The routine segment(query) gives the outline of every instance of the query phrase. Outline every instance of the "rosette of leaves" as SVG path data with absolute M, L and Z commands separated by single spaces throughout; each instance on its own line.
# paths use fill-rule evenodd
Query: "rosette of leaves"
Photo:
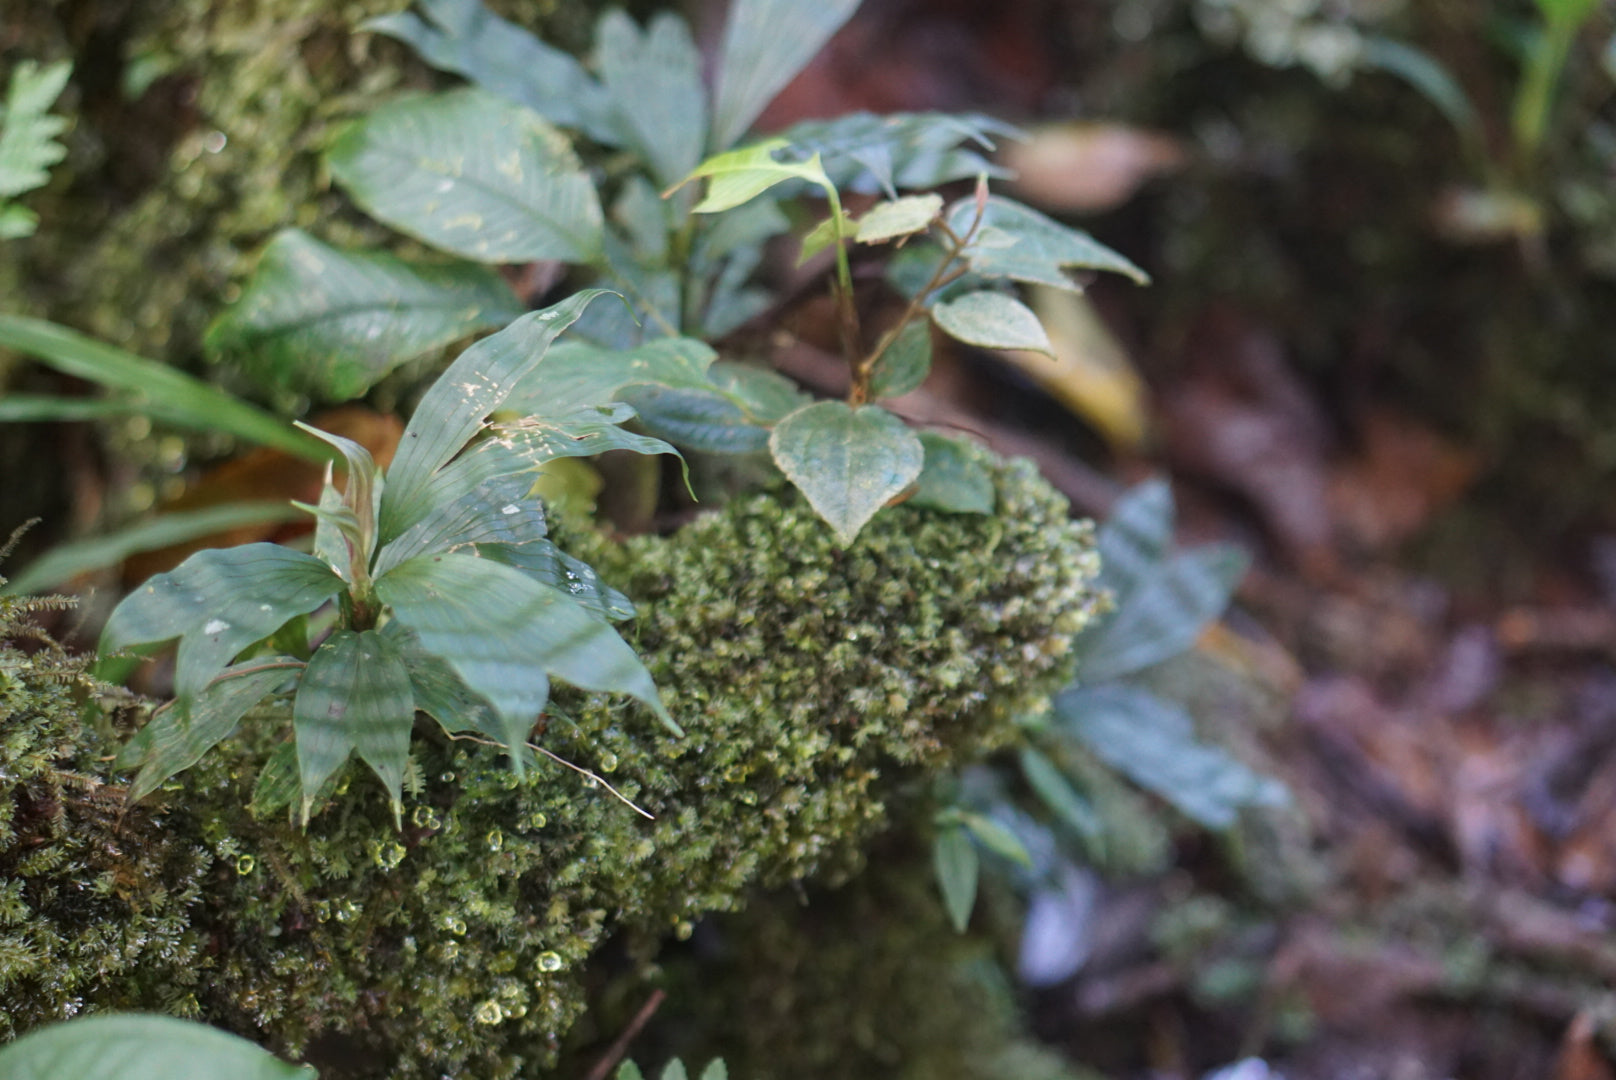
M 385 478 L 363 446 L 308 428 L 337 448 L 346 461 L 347 482 L 342 492 L 328 479 L 319 506 L 312 555 L 265 543 L 200 552 L 131 593 L 112 614 L 101 637 L 102 654 L 179 639 L 173 698 L 125 748 L 124 763 L 140 766 L 130 794 L 137 799 L 198 760 L 266 696 L 291 697 L 292 736 L 264 767 L 254 803 L 275 806 L 299 797 L 305 822 L 322 787 L 354 753 L 384 782 L 397 816 L 415 712 L 426 711 L 449 733 L 471 732 L 504 746 L 518 772 L 528 758 L 527 735 L 547 701 L 552 676 L 586 690 L 624 693 L 640 700 L 677 732 L 644 666 L 607 621 L 633 613 L 630 605 L 547 541 L 543 505 L 530 494 L 538 466 L 551 459 L 625 449 L 643 453 L 673 452 L 667 444 L 618 427 L 633 411 L 624 405 L 574 401 L 509 423 L 490 422 L 519 378 L 541 366 L 551 344 L 598 293 L 590 291 L 529 315 L 469 348 L 428 391 L 412 417 Z M 308 648 L 308 615 L 335 601 L 336 625 L 317 647 Z

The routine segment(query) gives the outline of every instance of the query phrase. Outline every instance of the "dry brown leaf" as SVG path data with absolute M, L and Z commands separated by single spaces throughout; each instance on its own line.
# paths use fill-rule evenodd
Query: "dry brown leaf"
M 1006 145 L 1001 161 L 1018 174 L 1013 186 L 1022 199 L 1053 211 L 1071 213 L 1095 213 L 1110 210 L 1128 201 L 1147 180 L 1183 169 L 1188 156 L 1181 142 L 1169 136 L 1119 124 L 1070 122 L 1034 128 L 1028 141 Z

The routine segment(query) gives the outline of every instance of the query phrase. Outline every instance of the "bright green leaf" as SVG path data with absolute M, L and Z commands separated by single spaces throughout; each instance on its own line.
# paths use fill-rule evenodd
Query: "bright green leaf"
M 13 70 L 7 97 L 0 113 L 0 181 L 0 201 L 43 186 L 49 179 L 48 169 L 66 156 L 66 149 L 56 138 L 69 126 L 64 118 L 47 114 L 49 109 L 64 88 L 71 73 L 72 64 L 64 61 L 42 67 L 31 61 L 21 61 Z
M 958 340 L 984 348 L 1023 349 L 1051 353 L 1051 345 L 1044 329 L 1034 313 L 1017 299 L 1003 293 L 985 290 L 966 294 L 933 306 L 931 314 L 938 327 Z
M 925 452 L 925 461 L 913 496 L 908 500 L 910 504 L 956 513 L 992 514 L 996 504 L 996 488 L 991 475 L 982 464 L 963 449 L 957 441 L 934 433 L 922 433 L 919 437 Z
M 859 218 L 855 238 L 858 242 L 870 244 L 883 242 L 923 231 L 938 217 L 943 205 L 942 197 L 934 193 L 905 197 L 877 204 Z
M 840 402 L 826 401 L 803 407 L 778 422 L 768 442 L 774 460 L 790 480 L 802 490 L 817 513 L 831 525 L 843 545 L 851 544 L 861 529 L 882 506 L 908 488 L 919 477 L 926 456 L 921 442 L 898 418 L 877 406 L 850 407 Z
M 838 236 L 838 223 L 836 217 L 832 216 L 825 219 L 803 236 L 796 265 L 800 267 L 820 252 L 829 249 Z M 844 235 L 843 240 L 850 239 Z
M 310 394 L 328 400 L 348 400 L 364 394 L 375 382 L 402 363 L 476 332 L 502 326 L 522 314 L 523 309 L 497 271 L 471 263 L 412 264 L 385 252 L 348 252 L 325 245 L 297 229 L 280 232 L 265 250 L 241 298 L 212 323 L 204 340 L 210 356 L 241 371 L 263 386 Z
M 660 1076 L 660 1080 L 688 1080 L 687 1071 L 681 1059 L 675 1058 L 666 1063 Z
M 977 852 L 964 828 L 956 825 L 946 827 L 938 832 L 933 844 L 933 866 L 950 920 L 957 931 L 963 933 L 967 927 L 975 901 L 980 868 Z
M 315 1069 L 286 1064 L 247 1040 L 201 1024 L 156 1015 L 98 1015 L 43 1027 L 0 1049 L 0 1075 L 9 1080 L 215 1080 L 315 1080 Z
M 663 185 L 675 185 L 700 162 L 706 138 L 706 93 L 701 76 L 701 57 L 682 18 L 667 11 L 654 16 L 643 33 L 625 13 L 614 9 L 603 15 L 598 28 L 597 60 L 601 75 L 615 105 L 626 143 L 646 160 L 654 177 Z
M 775 138 L 716 155 L 703 162 L 681 181 L 680 186 L 700 178 L 711 178 L 706 197 L 693 209 L 694 213 L 717 213 L 741 206 L 775 185 L 793 180 L 801 180 L 817 185 L 833 196 L 835 191 L 822 169 L 817 155 L 802 163 L 790 163 L 777 160 L 773 154 L 787 146 L 786 140 Z
M 128 596 L 114 610 L 103 631 L 99 650 L 104 654 L 135 646 L 180 638 L 175 677 L 175 697 L 192 698 L 225 669 L 229 661 L 248 646 L 274 632 L 287 620 L 314 610 L 342 589 L 344 582 L 321 560 L 273 544 L 257 543 L 232 548 L 203 550 L 189 557 L 173 571 L 157 575 Z
M 714 1058 L 703 1070 L 700 1076 L 700 1080 L 728 1080 L 727 1066 L 722 1058 Z
M 409 673 L 400 650 L 388 636 L 369 630 L 360 632 L 338 629 L 331 634 L 309 660 L 294 701 L 293 720 L 302 793 L 302 817 L 306 822 L 319 789 L 355 751 L 384 783 L 397 821 L 400 815 L 400 796 L 415 708 Z
M 615 1076 L 617 1080 L 643 1080 L 643 1074 L 638 1065 L 631 1060 L 624 1060 L 619 1066 Z
M 366 211 L 396 228 L 440 248 L 482 263 L 509 263 L 548 259 L 587 264 L 602 257 L 603 216 L 594 183 L 581 167 L 565 137 L 530 110 L 467 87 L 435 95 L 406 98 L 378 108 L 346 130 L 329 149 L 326 160 L 334 176 Z
M 931 327 L 925 319 L 910 321 L 902 329 L 876 360 L 871 373 L 869 393 L 872 398 L 880 399 L 900 396 L 919 388 L 930 372 L 932 357 Z

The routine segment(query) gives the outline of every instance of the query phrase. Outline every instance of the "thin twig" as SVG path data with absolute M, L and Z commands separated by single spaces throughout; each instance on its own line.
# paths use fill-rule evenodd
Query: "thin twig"
M 647 1024 L 667 995 L 662 989 L 655 989 L 651 995 L 605 1054 L 587 1074 L 586 1080 L 605 1080 L 626 1054 L 630 1043 Z
M 644 818 L 655 821 L 655 816 L 637 805 L 603 778 L 593 771 L 575 764 L 539 745 L 529 741 L 526 746 L 530 749 L 602 785 L 615 797 Z M 492 740 L 469 734 L 450 734 L 449 739 L 456 741 L 468 741 L 491 747 L 502 748 L 504 745 Z

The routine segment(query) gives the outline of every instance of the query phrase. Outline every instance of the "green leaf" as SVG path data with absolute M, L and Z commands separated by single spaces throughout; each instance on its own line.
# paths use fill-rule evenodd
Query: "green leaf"
M 643 35 L 630 17 L 615 8 L 602 17 L 598 28 L 597 61 L 603 81 L 613 101 L 626 145 L 642 156 L 661 185 L 675 185 L 700 162 L 707 134 L 705 89 L 701 76 L 701 57 L 682 18 L 666 11 L 653 17 Z
M 654 186 L 643 176 L 633 175 L 625 180 L 618 196 L 611 207 L 610 218 L 622 231 L 637 263 L 649 267 L 665 267 L 668 261 L 669 234 L 676 227 L 671 200 L 663 200 Z
M 7 393 L 0 401 L 0 423 L 100 420 L 125 416 L 147 414 L 149 410 L 131 398 L 125 397 L 94 398 Z
M 424 650 L 442 657 L 471 691 L 490 702 L 502 725 L 501 739 L 516 763 L 527 734 L 548 701 L 548 675 L 553 675 L 585 690 L 626 693 L 647 704 L 670 729 L 677 731 L 642 663 L 615 632 L 560 591 L 543 586 L 516 568 L 458 553 L 414 558 L 377 579 L 377 597 L 392 607 L 396 618 L 416 634 Z
M 412 630 L 394 620 L 387 623 L 380 632 L 397 646 L 406 663 L 415 707 L 438 721 L 445 732 L 452 734 L 467 731 L 474 731 L 501 743 L 505 741 L 505 730 L 493 708 L 484 698 L 472 692 L 444 659 L 426 650 Z M 521 747 L 525 759 L 530 755 Z
M 1125 603 L 1135 590 L 1157 573 L 1170 548 L 1174 524 L 1174 506 L 1170 487 L 1164 480 L 1154 479 L 1136 485 L 1118 499 L 1105 523 L 1097 530 L 1096 543 L 1101 561 L 1100 584 L 1111 591 L 1118 604 Z
M 520 380 L 538 365 L 557 336 L 574 322 L 601 290 L 584 290 L 547 309 L 531 313 L 464 351 L 426 392 L 406 427 L 387 475 L 387 488 L 381 508 L 381 540 L 389 541 L 437 505 L 422 499 L 434 476 L 482 429 L 489 414 L 500 407 Z
M 0 240 L 20 239 L 33 235 L 38 225 L 38 215 L 25 207 L 12 203 L 0 203 Z
M 1081 231 L 1069 228 L 1022 204 L 1000 196 L 989 197 L 975 241 L 964 251 L 972 270 L 986 277 L 1003 277 L 1070 290 L 1079 289 L 1067 272 L 1073 269 L 1089 269 L 1122 273 L 1141 285 L 1149 282 L 1148 275 L 1126 258 Z M 974 197 L 957 201 L 948 212 L 949 226 L 963 237 L 975 220 L 977 212 Z
M 839 235 L 838 221 L 834 215 L 822 221 L 802 237 L 798 258 L 795 265 L 801 268 L 810 258 L 831 247 Z M 844 241 L 852 238 L 842 235 Z
M 700 1080 L 728 1080 L 727 1066 L 722 1058 L 714 1058 L 704 1069 L 700 1075 Z
M 516 568 L 542 584 L 565 593 L 588 612 L 605 621 L 620 621 L 635 616 L 636 609 L 628 597 L 605 583 L 591 566 L 562 552 L 546 539 L 520 545 L 480 544 L 477 551 L 481 556 Z
M 81 574 L 116 566 L 132 555 L 176 545 L 237 527 L 295 521 L 302 516 L 293 506 L 277 502 L 238 502 L 218 505 L 199 510 L 168 513 L 106 535 L 56 545 L 12 579 L 0 586 L 0 594 L 24 595 L 58 588 Z
M 1397 76 L 1413 87 L 1444 115 L 1464 138 L 1480 140 L 1484 137 L 1484 129 L 1474 107 L 1462 88 L 1447 70 L 1429 54 L 1404 42 L 1384 37 L 1362 36 L 1360 64 Z
M 342 494 L 341 508 L 352 518 L 353 530 L 347 537 L 350 546 L 348 564 L 354 573 L 343 576 L 351 581 L 360 576 L 375 550 L 379 506 L 385 487 L 370 451 L 353 440 L 324 431 L 299 421 L 294 426 L 333 446 L 343 457 L 346 467 L 345 487 Z M 330 487 L 329 475 L 325 486 Z
M 259 772 L 248 808 L 255 818 L 264 819 L 271 814 L 292 806 L 298 798 L 300 791 L 296 741 L 283 741 L 272 751 Z
M 204 340 L 211 359 L 227 363 L 262 385 L 339 401 L 358 397 L 400 364 L 479 331 L 501 327 L 524 311 L 497 271 L 471 263 L 412 264 L 385 252 L 347 252 L 321 243 L 298 229 L 280 232 L 266 248 L 241 298 L 211 324 Z
M 1205 827 L 1219 829 L 1233 825 L 1242 806 L 1282 806 L 1289 798 L 1283 785 L 1250 769 L 1223 751 L 1197 741 L 1189 714 L 1145 691 L 1124 685 L 1068 689 L 1055 698 L 1055 710 L 1064 730 L 1087 746 L 1094 754 L 1144 788 L 1156 794 Z
M 880 399 L 900 396 L 919 388 L 930 372 L 932 357 L 931 327 L 925 319 L 913 320 L 905 326 L 876 360 L 871 373 L 869 392 L 872 398 Z
M 48 180 L 50 167 L 66 156 L 66 148 L 55 139 L 69 126 L 64 118 L 49 115 L 48 111 L 64 88 L 71 73 L 72 64 L 64 61 L 42 67 L 31 61 L 21 61 L 13 71 L 4 108 L 0 115 L 0 201 L 43 186 Z
M 129 790 L 129 799 L 137 802 L 173 776 L 195 764 L 209 750 L 230 735 L 245 714 L 279 686 L 297 675 L 304 665 L 292 657 L 280 656 L 256 659 L 228 668 L 192 700 L 179 699 L 161 708 L 119 754 L 119 768 L 139 767 L 139 771 Z
M 910 504 L 956 513 L 992 514 L 996 504 L 997 493 L 991 474 L 955 440 L 932 433 L 922 433 L 919 437 L 925 452 L 925 461 L 915 492 L 909 500 Z
M 639 1067 L 631 1060 L 624 1060 L 620 1065 L 615 1075 L 617 1080 L 643 1080 L 643 1074 Z
M 837 188 L 867 194 L 881 192 L 894 199 L 899 189 L 933 189 L 949 181 L 981 176 L 1005 177 L 1012 175 L 974 150 L 961 147 L 968 142 L 992 151 L 994 135 L 1020 135 L 1017 128 L 980 114 L 905 113 L 877 115 L 862 111 L 824 121 L 807 121 L 796 124 L 783 134 L 796 158 L 820 154 L 825 171 Z
M 100 651 L 104 654 L 143 644 L 180 639 L 175 677 L 175 695 L 179 698 L 194 697 L 225 669 L 230 660 L 250 645 L 274 632 L 287 620 L 314 610 L 339 592 L 345 583 L 320 559 L 268 543 L 257 543 L 232 548 L 203 550 L 189 557 L 174 570 L 154 577 L 123 600 L 113 612 L 102 633 Z
M 384 783 L 397 822 L 401 814 L 401 791 L 415 709 L 409 671 L 394 640 L 372 629 L 360 632 L 338 629 L 327 638 L 308 663 L 294 702 L 293 717 L 302 794 L 302 818 L 306 823 L 315 797 L 322 785 L 356 752 Z
M 958 820 L 973 837 L 992 852 L 1021 866 L 1030 868 L 1032 864 L 1031 856 L 1020 838 L 1010 829 L 991 818 L 975 813 L 963 811 L 958 814 Z
M 617 146 L 621 138 L 605 91 L 572 56 L 541 41 L 521 27 L 488 11 L 478 0 L 416 0 L 424 18 L 405 11 L 368 20 L 360 28 L 386 34 L 410 44 L 432 67 L 463 76 L 497 96 L 527 107 L 557 125 L 581 129 L 598 141 Z
M 768 104 L 814 56 L 856 10 L 859 0 L 819 0 L 811 4 L 795 0 L 736 0 L 731 4 L 717 71 L 711 148 L 723 151 L 739 139 Z
M 852 543 L 861 529 L 882 506 L 908 488 L 920 475 L 926 454 L 920 441 L 898 418 L 877 406 L 850 407 L 840 402 L 826 401 L 803 407 L 781 420 L 770 437 L 769 445 L 773 459 L 791 481 L 802 490 L 817 513 L 829 523 L 844 546 Z
M 330 460 L 331 452 L 318 441 L 296 431 L 283 421 L 212 386 L 169 367 L 123 351 L 48 321 L 0 314 L 0 346 L 35 356 L 58 371 L 111 388 L 130 392 L 144 413 L 170 424 L 201 431 L 220 432 L 288 453 L 297 458 L 319 462 Z
M 977 852 L 964 828 L 954 824 L 939 831 L 933 844 L 933 866 L 949 917 L 956 931 L 963 933 L 966 929 L 975 903 L 980 867 Z
M 382 106 L 344 131 L 327 153 L 327 163 L 335 177 L 367 212 L 396 228 L 444 250 L 484 263 L 523 262 L 545 259 L 588 264 L 602 258 L 603 215 L 595 187 L 562 134 L 531 111 L 469 87 L 430 96 L 408 98 Z
M 1078 637 L 1078 670 L 1085 683 L 1095 683 L 1128 675 L 1175 656 L 1193 646 L 1203 629 L 1221 615 L 1249 563 L 1248 555 L 1233 545 L 1209 545 L 1170 557 L 1122 603 L 1117 611 Z
M 638 413 L 641 426 L 651 434 L 685 448 L 712 453 L 758 453 L 768 448 L 769 428 L 790 413 L 813 400 L 787 378 L 756 366 L 719 362 L 710 368 L 705 388 L 675 389 L 652 385 L 627 386 L 620 396 Z
M 666 1063 L 659 1080 L 688 1080 L 687 1071 L 682 1061 L 676 1057 Z
M 471 490 L 449 502 L 442 502 L 378 553 L 374 569 L 377 576 L 414 557 L 476 544 L 502 544 L 521 545 L 544 538 L 547 528 L 544 505 L 529 495 L 537 478 L 531 471 L 497 476 L 479 483 Z
M 858 242 L 870 244 L 879 243 L 924 231 L 939 215 L 943 205 L 942 197 L 934 193 L 905 197 L 876 204 L 859 219 L 855 238 Z
M 504 404 L 504 412 L 530 416 L 566 416 L 584 408 L 609 404 L 624 387 L 644 384 L 702 390 L 710 386 L 706 372 L 717 355 L 710 346 L 691 337 L 658 338 L 630 349 L 609 349 L 572 339 L 553 346 L 540 364 L 519 380 Z
M 930 312 L 938 327 L 958 340 L 984 348 L 1024 349 L 1053 354 L 1047 334 L 1035 314 L 1018 300 L 1003 293 L 983 290 L 964 294 L 955 299 L 936 304 Z
M 1031 746 L 1023 746 L 1019 756 L 1022 773 L 1029 785 L 1049 809 L 1073 832 L 1090 843 L 1103 835 L 1104 824 L 1090 802 L 1077 792 L 1058 767 L 1043 754 Z
M 10 1080 L 198 1080 L 315 1080 L 315 1069 L 287 1064 L 243 1038 L 197 1023 L 153 1015 L 100 1015 L 42 1027 L 0 1049 L 0 1074 Z
M 681 181 L 679 186 L 701 178 L 711 178 L 706 197 L 693 209 L 693 213 L 714 213 L 733 209 L 746 203 L 776 185 L 793 180 L 800 180 L 815 184 L 834 197 L 835 190 L 821 168 L 817 155 L 802 163 L 781 162 L 774 157 L 775 152 L 787 147 L 786 139 L 775 138 L 713 156 L 703 162 Z

